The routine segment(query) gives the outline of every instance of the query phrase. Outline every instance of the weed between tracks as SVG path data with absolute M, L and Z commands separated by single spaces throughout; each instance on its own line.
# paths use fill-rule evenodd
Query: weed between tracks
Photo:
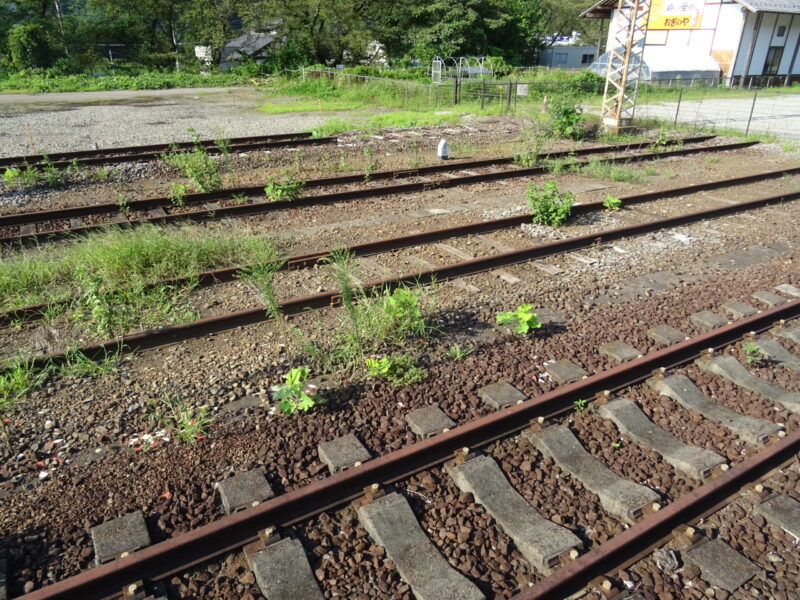
M 192 315 L 186 298 L 197 282 L 193 280 L 200 271 L 243 263 L 258 263 L 275 253 L 274 244 L 242 230 L 232 230 L 228 227 L 160 227 L 149 225 L 132 230 L 111 229 L 90 235 L 67 245 L 43 247 L 9 255 L 0 264 L 0 310 L 9 310 L 33 304 L 50 304 L 45 316 L 51 319 L 64 315 L 81 321 L 84 327 L 101 335 L 121 335 L 138 326 L 164 325 L 181 321 Z M 161 279 L 189 279 L 181 285 L 153 285 Z

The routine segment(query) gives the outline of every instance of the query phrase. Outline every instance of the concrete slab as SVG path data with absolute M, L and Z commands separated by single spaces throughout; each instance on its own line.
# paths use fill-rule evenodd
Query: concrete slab
M 708 310 L 704 310 L 690 315 L 689 320 L 700 329 L 707 331 L 720 327 L 728 323 L 728 320 Z
M 740 319 L 754 315 L 759 311 L 756 308 L 743 302 L 737 301 L 729 301 L 722 304 L 721 307 L 725 313 L 729 315 L 734 319 Z
M 29 236 L 37 234 L 37 229 L 36 224 L 23 224 L 19 226 L 18 230 L 20 236 Z
M 758 291 L 752 294 L 753 298 L 765 304 L 770 307 L 781 305 L 786 303 L 790 300 L 782 296 L 768 291 L 762 290 L 763 291 Z
M 686 335 L 678 330 L 665 324 L 662 324 L 647 330 L 647 335 L 654 341 L 659 344 L 669 346 L 685 340 L 686 339 Z
M 84 219 L 80 217 L 75 217 L 77 218 L 69 218 L 70 228 L 74 229 L 77 228 L 82 227 L 86 224 L 85 223 Z M 2 596 L 0 596 L 0 600 L 2 600 Z
M 549 573 L 551 569 L 559 564 L 561 555 L 573 549 L 583 547 L 582 541 L 570 531 L 544 518 L 513 488 L 496 462 L 490 456 L 481 456 L 467 461 L 458 466 L 451 462 L 446 465 L 447 471 L 461 491 L 472 494 L 476 502 L 482 505 L 512 539 L 526 559 L 541 573 Z
M 330 441 L 324 442 L 318 445 L 318 451 L 320 458 L 328 467 L 331 473 L 336 473 L 368 461 L 372 458 L 371 454 L 361 443 L 354 434 L 348 434 Z
M 323 596 L 315 579 L 302 545 L 299 540 L 286 538 L 278 541 L 248 556 L 248 561 L 261 591 L 269 600 L 322 600 Z
M 642 353 L 635 348 L 623 341 L 618 340 L 601 345 L 599 349 L 600 353 L 605 355 L 620 363 L 632 360 L 642 356 Z
M 699 359 L 695 361 L 699 368 L 726 378 L 740 386 L 760 394 L 772 402 L 780 402 L 784 407 L 793 412 L 800 413 L 800 393 L 791 392 L 779 386 L 766 381 L 752 374 L 737 360 L 730 356 L 717 356 L 710 359 Z
M 545 370 L 557 383 L 564 384 L 579 380 L 589 375 L 589 373 L 581 367 L 570 361 L 565 359 L 545 363 Z
M 779 330 L 776 334 L 777 336 L 786 338 L 795 343 L 800 344 L 800 326 L 794 326 L 792 327 L 786 328 Z
M 111 217 L 110 222 L 113 224 L 121 224 L 128 223 L 129 221 L 128 217 L 123 213 L 116 213 Z
M 789 284 L 782 284 L 775 287 L 776 290 L 787 295 L 795 297 L 800 297 L 800 288 L 796 286 Z
M 755 507 L 755 511 L 763 516 L 772 524 L 782 529 L 797 539 L 800 539 L 800 502 L 786 495 L 780 494 L 765 501 Z
M 680 471 L 696 479 L 705 479 L 713 468 L 727 462 L 723 457 L 711 451 L 687 445 L 649 420 L 640 408 L 628 398 L 619 398 L 601 406 L 598 411 L 600 416 L 612 420 L 621 432 L 640 444 L 650 448 L 662 456 L 664 460 Z
M 718 538 L 702 544 L 684 553 L 685 562 L 695 565 L 700 571 L 703 579 L 712 585 L 723 589 L 731 593 L 760 572 L 759 567 L 734 550 L 725 542 Z
M 141 511 L 135 511 L 96 526 L 90 530 L 95 552 L 95 563 L 99 565 L 149 545 L 151 541 L 143 515 Z
M 715 402 L 703 394 L 701 390 L 685 375 L 672 375 L 663 379 L 648 379 L 648 384 L 660 394 L 668 396 L 686 408 L 700 414 L 706 418 L 718 423 L 732 431 L 736 435 L 751 444 L 760 445 L 764 443 L 768 437 L 782 431 L 782 427 L 769 421 L 743 415 Z
M 163 218 L 167 216 L 166 211 L 160 207 L 148 210 L 148 218 Z
M 413 512 L 406 499 L 398 493 L 391 493 L 358 508 L 357 511 L 360 522 L 375 542 L 385 548 L 388 558 L 394 561 L 397 570 L 403 580 L 410 586 L 415 597 L 419 600 L 482 600 L 484 597 L 480 590 L 465 577 L 450 566 L 446 559 L 439 553 L 420 527 Z
M 712 266 L 724 269 L 738 269 L 757 264 L 785 254 L 785 252 L 780 249 L 755 245 L 742 250 L 735 250 L 710 259 L 707 263 Z
M 658 494 L 651 490 L 617 475 L 587 452 L 568 428 L 560 425 L 554 425 L 537 432 L 528 432 L 524 434 L 543 455 L 552 458 L 560 468 L 566 471 L 581 482 L 587 489 L 599 496 L 601 503 L 605 510 L 624 521 L 633 522 L 640 516 L 647 507 L 660 500 Z
M 771 338 L 762 337 L 753 341 L 758 347 L 763 355 L 769 360 L 774 362 L 788 369 L 796 371 L 800 371 L 800 359 L 786 349 L 778 342 Z
M 486 403 L 495 409 L 500 409 L 526 400 L 527 396 L 509 383 L 503 379 L 502 381 L 482 387 L 478 391 L 479 397 Z
M 274 497 L 274 493 L 262 472 L 258 469 L 253 469 L 221 481 L 216 484 L 226 515 L 258 504 L 263 501 Z
M 414 433 L 425 438 L 452 428 L 455 424 L 437 405 L 430 405 L 413 411 L 404 416 L 407 422 Z

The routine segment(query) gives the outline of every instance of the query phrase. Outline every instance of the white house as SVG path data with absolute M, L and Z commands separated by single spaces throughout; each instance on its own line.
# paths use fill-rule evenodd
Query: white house
M 676 77 L 720 77 L 734 81 L 757 81 L 762 77 L 773 77 L 772 84 L 800 81 L 800 0 L 651 0 L 651 9 L 643 57 L 653 79 L 668 79 Z M 607 51 L 614 38 L 616 9 L 619 0 L 601 0 L 580 15 L 589 18 L 610 19 Z

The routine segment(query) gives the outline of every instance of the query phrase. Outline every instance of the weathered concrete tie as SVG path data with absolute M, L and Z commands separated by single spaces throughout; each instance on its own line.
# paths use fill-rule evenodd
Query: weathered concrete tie
M 248 561 L 263 594 L 271 600 L 322 600 L 323 596 L 313 574 L 301 542 L 295 539 L 286 538 L 278 541 L 248 556 Z
M 696 479 L 704 479 L 715 466 L 726 464 L 726 460 L 721 456 L 711 451 L 688 445 L 653 423 L 647 417 L 634 402 L 626 398 L 619 398 L 601 406 L 598 411 L 601 416 L 614 422 L 621 432 L 640 444 L 650 448 L 662 456 L 672 466 Z
M 704 358 L 695 361 L 700 368 L 707 371 L 724 377 L 738 385 L 761 395 L 773 402 L 778 402 L 782 404 L 789 410 L 796 413 L 800 413 L 800 394 L 789 391 L 779 386 L 770 383 L 752 374 L 737 360 L 730 356 L 717 356 L 710 359 Z
M 795 343 L 800 344 L 800 325 L 779 330 L 776 334 L 777 336 L 786 338 Z
M 411 586 L 414 596 L 420 600 L 483 600 L 484 596 L 477 587 L 464 576 L 452 568 L 427 537 L 419 525 L 410 506 L 404 497 L 398 493 L 391 493 L 362 506 L 357 509 L 360 522 L 375 542 L 384 547 L 389 558 L 393 560 L 402 579 Z
M 761 570 L 757 565 L 736 551 L 721 539 L 717 538 L 701 544 L 681 554 L 686 562 L 699 568 L 702 578 L 713 586 L 721 588 L 731 593 L 735 592 L 739 587 L 758 574 Z
M 587 452 L 568 428 L 561 425 L 553 425 L 540 431 L 528 432 L 524 434 L 544 456 L 552 458 L 560 468 L 566 471 L 599 497 L 602 505 L 608 512 L 627 522 L 634 522 L 649 507 L 660 500 L 659 494 L 650 489 L 619 476 Z
M 800 539 L 800 502 L 786 495 L 780 494 L 769 499 L 763 502 L 755 508 L 755 511 L 763 516 L 772 524 L 782 529 L 796 538 Z
M 496 462 L 490 456 L 478 456 L 459 465 L 450 462 L 445 468 L 461 491 L 472 494 L 476 502 L 482 505 L 512 539 L 526 559 L 540 572 L 547 573 L 560 562 L 560 558 L 572 550 L 583 546 L 582 541 L 569 530 L 550 521 L 542 516 L 513 488 Z
M 777 363 L 781 366 L 794 371 L 800 371 L 800 359 L 786 349 L 778 342 L 773 339 L 764 337 L 755 340 L 754 343 L 760 350 L 763 355 L 769 360 Z
M 701 390 L 685 375 L 675 374 L 662 379 L 656 378 L 648 380 L 648 384 L 658 392 L 671 398 L 686 408 L 700 414 L 706 418 L 718 423 L 727 428 L 746 442 L 753 444 L 763 444 L 768 437 L 781 431 L 782 427 L 769 421 L 743 415 L 721 404 L 715 402 L 703 394 Z

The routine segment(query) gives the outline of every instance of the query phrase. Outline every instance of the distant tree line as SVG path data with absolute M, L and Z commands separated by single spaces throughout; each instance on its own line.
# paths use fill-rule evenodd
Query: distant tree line
M 596 39 L 597 22 L 578 18 L 580 11 L 593 3 L 587 0 L 0 0 L 0 69 L 9 73 L 43 68 L 54 74 L 82 73 L 109 65 L 108 58 L 113 57 L 120 68 L 198 70 L 193 51 L 194 45 L 210 46 L 215 65 L 225 43 L 246 30 L 277 31 L 276 40 L 270 50 L 270 58 L 261 69 L 276 70 L 307 64 L 368 63 L 376 61 L 373 40 L 383 44 L 388 58 L 394 65 L 407 65 L 414 58 L 426 63 L 434 56 L 486 55 L 501 58 L 509 65 L 534 65 L 537 51 L 555 36 L 570 34 L 573 30 L 587 33 L 590 43 Z

